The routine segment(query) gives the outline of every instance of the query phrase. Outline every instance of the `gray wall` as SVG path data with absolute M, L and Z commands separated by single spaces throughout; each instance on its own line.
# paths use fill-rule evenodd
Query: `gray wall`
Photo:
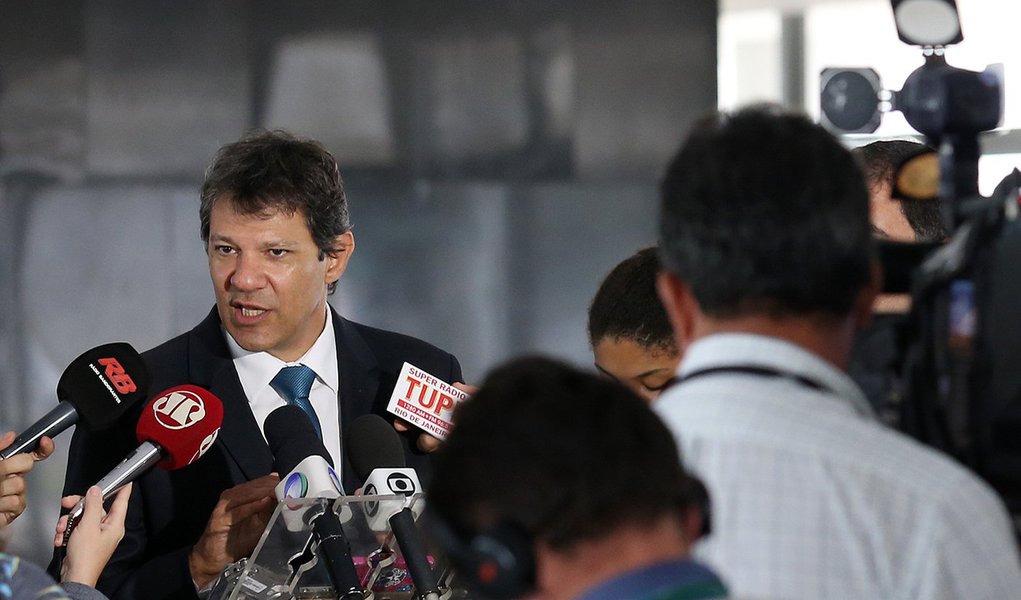
M 459 355 L 469 381 L 477 381 L 496 363 L 524 352 L 540 352 L 585 365 L 591 362 L 584 332 L 586 306 L 601 278 L 617 261 L 655 239 L 656 176 L 694 117 L 716 107 L 716 0 L 332 1 L 231 0 L 156 2 L 117 0 L 4 0 L 0 5 L 0 246 L 0 430 L 21 429 L 53 406 L 55 381 L 78 353 L 106 341 L 126 340 L 141 351 L 193 326 L 213 304 L 198 233 L 196 193 L 203 169 L 216 149 L 252 126 L 281 127 L 320 139 L 339 157 L 347 183 L 357 242 L 357 251 L 332 303 L 350 318 L 423 337 Z M 42 563 L 46 558 L 66 459 L 60 452 L 31 474 L 31 510 L 7 531 L 12 549 Z

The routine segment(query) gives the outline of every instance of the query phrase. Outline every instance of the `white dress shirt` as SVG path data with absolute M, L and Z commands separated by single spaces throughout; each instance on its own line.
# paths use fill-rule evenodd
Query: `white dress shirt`
M 696 548 L 696 554 L 722 575 L 732 593 L 742 597 L 856 599 L 1000 599 L 1021 597 L 1021 566 L 1005 507 L 990 487 L 949 458 L 876 422 L 862 392 L 846 375 L 817 356 L 797 346 L 775 338 L 738 334 L 705 337 L 687 349 L 678 371 L 682 381 L 662 395 L 654 407 L 678 438 L 684 462 L 705 481 L 711 497 L 713 533 Z M 739 365 L 764 370 L 756 373 L 725 370 Z M 725 369 L 682 380 L 685 375 L 719 367 Z M 770 375 L 770 370 L 795 377 Z
M 266 352 L 250 352 L 240 347 L 224 329 L 226 339 L 241 383 L 261 432 L 268 415 L 275 409 L 288 403 L 270 386 L 270 382 L 283 367 L 304 364 L 316 372 L 316 379 L 311 389 L 309 398 L 320 422 L 324 444 L 334 461 L 336 471 L 341 475 L 341 442 L 339 406 L 339 376 L 336 341 L 331 312 L 328 308 L 325 328 L 310 349 L 295 362 L 287 363 Z

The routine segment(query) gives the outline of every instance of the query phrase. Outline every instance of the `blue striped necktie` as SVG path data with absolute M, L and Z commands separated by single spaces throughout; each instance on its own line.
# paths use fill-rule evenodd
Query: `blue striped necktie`
M 316 377 L 315 372 L 310 368 L 302 364 L 302 365 L 284 367 L 270 382 L 271 387 L 280 394 L 287 403 L 299 407 L 308 415 L 318 436 L 322 441 L 322 432 L 319 420 L 309 399 L 310 391 Z

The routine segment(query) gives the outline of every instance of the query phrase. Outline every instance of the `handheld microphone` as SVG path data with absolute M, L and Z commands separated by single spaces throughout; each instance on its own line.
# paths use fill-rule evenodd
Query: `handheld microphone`
M 18 453 L 35 451 L 40 439 L 45 436 L 52 438 L 80 421 L 90 429 L 102 429 L 111 425 L 129 408 L 147 395 L 150 377 L 140 356 L 128 343 L 116 342 L 98 346 L 81 354 L 65 369 L 57 384 L 58 405 L 17 437 L 12 444 L 0 453 L 0 459 L 6 459 Z
M 325 564 L 328 575 L 339 600 L 362 600 L 364 593 L 342 525 L 343 515 L 338 516 L 331 500 L 343 495 L 339 478 L 333 468 L 331 457 L 319 438 L 307 414 L 296 406 L 287 405 L 274 410 L 265 420 L 264 431 L 274 459 L 274 471 L 287 474 L 276 487 L 277 499 L 286 504 L 288 499 L 315 497 L 331 499 L 326 510 L 307 511 L 301 517 L 303 522 L 294 527 L 287 521 L 288 512 L 282 513 L 289 530 L 298 530 L 305 524 L 310 525 L 317 544 L 316 551 Z M 350 519 L 350 508 L 345 506 L 346 513 Z
M 136 435 L 140 445 L 96 484 L 101 488 L 104 500 L 110 498 L 122 486 L 138 477 L 157 464 L 168 471 L 181 468 L 198 460 L 215 442 L 223 419 L 223 409 L 221 401 L 209 391 L 193 385 L 182 385 L 167 390 L 150 402 L 142 412 L 136 428 Z M 65 545 L 84 508 L 84 497 L 71 511 L 64 537 Z
M 347 436 L 347 451 L 356 475 L 366 480 L 362 492 L 367 495 L 404 495 L 404 500 L 383 500 L 366 507 L 369 525 L 374 531 L 386 531 L 388 524 L 398 544 L 419 597 L 428 600 L 437 600 L 440 596 L 439 586 L 433 572 L 415 520 L 422 510 L 423 502 L 416 503 L 414 511 L 406 506 L 406 501 L 414 494 L 422 489 L 414 469 L 406 468 L 403 450 L 395 430 L 381 417 L 374 414 L 367 414 L 355 419 L 351 425 Z M 368 458 L 374 454 L 376 458 L 374 462 Z

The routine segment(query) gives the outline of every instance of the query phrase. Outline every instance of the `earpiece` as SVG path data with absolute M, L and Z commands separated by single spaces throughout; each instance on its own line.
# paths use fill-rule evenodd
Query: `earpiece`
M 427 529 L 470 588 L 484 597 L 494 600 L 508 600 L 526 595 L 535 589 L 535 558 L 531 539 L 519 526 L 505 522 L 470 537 L 462 536 L 433 511 L 427 510 Z

